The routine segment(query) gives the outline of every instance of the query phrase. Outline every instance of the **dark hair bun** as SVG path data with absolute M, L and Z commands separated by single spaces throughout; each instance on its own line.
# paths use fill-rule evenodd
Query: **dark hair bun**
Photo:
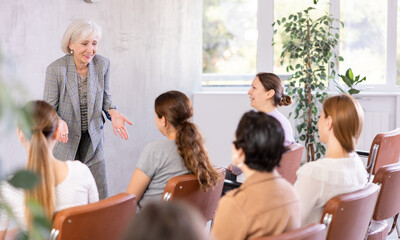
M 287 106 L 291 104 L 292 102 L 292 98 L 288 95 L 283 95 L 280 101 L 279 106 Z

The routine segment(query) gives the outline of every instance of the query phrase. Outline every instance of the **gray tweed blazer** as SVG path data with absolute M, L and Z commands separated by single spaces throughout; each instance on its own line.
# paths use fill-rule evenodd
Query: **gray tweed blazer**
M 72 55 L 65 55 L 52 63 L 47 67 L 44 91 L 44 100 L 52 105 L 58 113 L 59 117 L 67 123 L 69 129 L 68 142 L 64 144 L 59 142 L 55 145 L 54 155 L 61 160 L 72 160 L 76 157 L 77 150 L 81 136 L 81 118 L 76 68 Z M 88 131 L 91 137 L 92 149 L 89 149 L 87 159 L 91 158 L 97 147 L 103 148 L 104 136 L 103 128 L 104 122 L 104 118 L 102 114 L 102 110 L 108 111 L 112 104 L 109 88 L 109 82 L 110 70 L 109 72 L 110 61 L 102 56 L 96 54 L 88 66 L 88 113 Z M 89 166 L 103 159 L 104 157 L 96 157 L 92 161 L 85 163 Z M 104 149 L 96 149 L 100 152 Z

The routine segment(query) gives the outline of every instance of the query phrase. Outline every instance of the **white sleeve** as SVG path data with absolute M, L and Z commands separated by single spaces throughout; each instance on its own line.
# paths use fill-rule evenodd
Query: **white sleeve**
M 1 184 L 0 182 L 0 231 L 4 231 L 7 230 L 9 223 L 9 216 L 4 207 L 5 202 L 3 196 L 2 197 L 3 192 L 1 188 L 5 187 L 5 184 Z
M 316 179 L 306 175 L 298 175 L 297 181 L 295 182 L 294 187 L 299 197 L 300 203 L 301 215 L 302 225 L 305 224 L 305 221 L 311 213 L 316 206 L 316 204 L 320 196 L 321 189 L 322 187 L 322 183 L 316 180 Z

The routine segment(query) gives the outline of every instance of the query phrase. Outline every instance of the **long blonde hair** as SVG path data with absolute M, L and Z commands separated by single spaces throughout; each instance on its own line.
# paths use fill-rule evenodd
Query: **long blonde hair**
M 43 207 L 46 216 L 50 221 L 53 217 L 55 206 L 55 178 L 52 167 L 51 157 L 49 149 L 49 141 L 54 141 L 54 137 L 58 124 L 58 117 L 52 106 L 43 101 L 31 101 L 23 109 L 27 117 L 29 123 L 27 129 L 19 126 L 28 141 L 28 160 L 26 165 L 26 169 L 36 174 L 39 178 L 38 184 L 32 189 L 25 191 L 25 201 L 26 205 L 30 201 L 34 201 Z M 28 228 L 32 227 L 32 214 L 27 207 L 25 213 Z

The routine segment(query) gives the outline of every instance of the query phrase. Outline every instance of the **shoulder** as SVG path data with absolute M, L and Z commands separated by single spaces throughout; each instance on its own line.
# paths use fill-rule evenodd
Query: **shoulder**
M 23 197 L 23 190 L 14 187 L 9 183 L 6 181 L 1 181 L 0 184 L 0 189 L 1 195 L 3 195 L 6 200 L 11 201 L 12 201 L 21 197 Z
M 48 68 L 47 66 L 47 71 L 54 71 L 54 70 L 59 68 L 62 67 L 67 67 L 68 65 L 68 57 L 69 57 L 68 55 L 64 55 L 64 56 L 56 60 L 49 64 Z
M 155 152 L 163 152 L 170 151 L 173 149 L 178 149 L 174 140 L 162 140 L 164 141 L 159 141 L 153 142 L 149 144 L 145 147 L 144 152 L 150 151 Z
M 90 172 L 88 166 L 77 160 L 70 160 L 65 162 L 67 163 L 67 164 L 71 173 L 76 174 L 78 174 Z
M 356 183 L 362 184 L 366 181 L 367 177 L 367 172 L 363 166 L 362 162 L 357 155 L 355 155 L 348 158 L 323 158 L 316 161 L 304 164 L 297 172 L 297 176 L 300 178 L 305 176 L 335 185 L 352 185 Z
M 308 175 L 312 176 L 315 173 L 320 171 L 328 166 L 329 166 L 333 159 L 323 158 L 322 158 L 315 161 L 305 163 L 303 166 L 301 166 L 297 172 L 297 175 Z
M 269 115 L 273 117 L 277 120 L 283 125 L 283 124 L 286 125 L 290 125 L 290 123 L 287 117 L 282 114 L 278 109 L 275 109 L 275 110 L 269 113 L 266 113 Z
M 234 208 L 243 209 L 239 206 L 241 206 L 239 199 L 238 201 L 238 197 L 240 198 L 241 191 L 240 188 L 238 188 L 230 191 L 226 194 L 220 199 L 218 204 L 219 208 L 224 208 L 229 210 L 230 212 Z

